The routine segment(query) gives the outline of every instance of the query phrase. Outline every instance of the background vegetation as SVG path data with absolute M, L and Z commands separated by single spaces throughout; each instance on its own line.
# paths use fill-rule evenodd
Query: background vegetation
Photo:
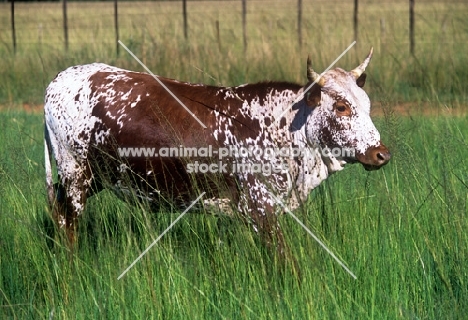
M 305 59 L 309 53 L 317 70 L 324 70 L 354 39 L 352 20 L 353 1 L 303 1 L 303 46 L 299 49 L 297 37 L 297 1 L 272 1 L 247 1 L 247 49 L 244 53 L 240 1 L 189 1 L 187 10 L 189 28 L 188 41 L 183 36 L 182 7 L 181 2 L 119 2 L 120 39 L 156 74 L 187 81 L 231 85 L 270 79 L 286 80 L 305 83 Z M 468 29 L 465 19 L 468 8 L 464 2 L 450 2 L 446 3 L 419 1 L 416 6 L 416 49 L 414 57 L 409 54 L 408 13 L 408 1 L 360 1 L 358 45 L 337 64 L 344 68 L 352 68 L 363 59 L 372 45 L 376 52 L 368 72 L 372 82 L 369 88 L 372 100 L 409 101 L 436 101 L 458 105 L 466 102 L 467 90 Z M 72 65 L 99 61 L 134 70 L 143 70 L 123 49 L 117 57 L 115 40 L 113 4 L 108 2 L 89 3 L 69 2 L 68 9 L 70 47 L 67 53 L 64 48 L 62 3 L 17 4 L 15 14 L 18 48 L 15 56 L 12 49 L 8 4 L 0 4 L 0 56 L 0 103 L 42 103 L 44 89 L 58 72 Z M 219 21 L 219 37 L 216 25 Z
M 282 268 L 244 224 L 231 218 L 188 214 L 120 281 L 116 278 L 180 213 L 149 213 L 144 204 L 133 206 L 118 200 L 106 191 L 92 198 L 80 222 L 80 243 L 73 253 L 53 233 L 45 196 L 41 111 L 30 113 L 23 111 L 25 104 L 41 104 L 45 87 L 58 72 L 71 65 L 99 61 L 135 70 L 142 68 L 123 51 L 116 56 L 111 3 L 70 3 L 70 51 L 63 50 L 60 3 L 19 4 L 17 10 L 18 50 L 15 56 L 11 50 L 7 5 L 0 4 L 0 102 L 3 106 L 0 117 L 0 318 L 58 318 L 261 319 L 463 319 L 468 313 L 468 268 L 468 217 L 468 164 L 466 100 L 468 30 L 464 22 L 468 9 L 465 3 L 417 2 L 416 56 L 408 55 L 407 2 L 361 2 L 359 44 L 337 64 L 347 69 L 355 67 L 373 45 L 376 52 L 369 67 L 367 89 L 378 113 L 375 123 L 393 154 L 390 164 L 377 172 L 367 172 L 359 165 L 349 166 L 314 190 L 298 217 L 338 255 L 359 278 L 355 281 L 287 215 L 279 220 L 302 273 L 296 276 L 289 264 Z M 318 1 L 304 3 L 304 47 L 297 46 L 295 1 L 248 1 L 248 47 L 244 53 L 239 2 L 189 2 L 189 40 L 184 41 L 180 3 L 120 3 L 121 40 L 157 74 L 188 81 L 230 85 L 269 79 L 305 82 L 305 59 L 310 52 L 316 71 L 322 71 L 352 42 L 351 3 Z M 219 39 L 216 30 L 216 19 L 220 25 Z M 386 30 L 381 32 L 381 18 Z

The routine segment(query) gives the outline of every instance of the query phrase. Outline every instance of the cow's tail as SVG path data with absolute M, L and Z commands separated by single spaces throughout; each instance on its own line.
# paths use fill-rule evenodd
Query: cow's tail
M 51 160 L 52 148 L 48 129 L 46 123 L 44 126 L 44 149 L 45 163 L 46 183 L 47 193 L 49 206 L 51 209 L 55 202 L 55 194 L 53 181 L 52 168 Z

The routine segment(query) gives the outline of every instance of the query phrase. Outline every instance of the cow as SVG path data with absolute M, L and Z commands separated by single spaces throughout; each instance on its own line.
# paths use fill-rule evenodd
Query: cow
M 303 86 L 295 83 L 270 81 L 231 87 L 223 87 L 189 83 L 139 72 L 130 71 L 100 63 L 74 66 L 59 73 L 45 91 L 45 163 L 48 201 L 57 225 L 65 231 L 71 244 L 75 241 L 78 216 L 83 212 L 88 197 L 106 188 L 111 188 L 119 196 L 127 200 L 130 195 L 144 199 L 156 212 L 163 202 L 170 202 L 179 208 L 186 208 L 200 193 L 205 192 L 203 205 L 236 212 L 259 233 L 266 243 L 282 247 L 283 238 L 277 219 L 279 213 L 299 208 L 311 191 L 330 175 L 341 170 L 349 163 L 361 163 L 366 170 L 378 169 L 388 163 L 391 157 L 370 117 L 370 99 L 363 89 L 366 78 L 365 70 L 372 57 L 372 50 L 360 65 L 351 71 L 335 68 L 320 75 L 312 69 L 310 59 L 307 60 L 307 84 Z M 191 155 L 181 154 L 165 156 L 128 154 L 129 148 L 151 148 L 154 152 L 175 151 L 189 148 Z M 54 185 L 51 160 L 52 154 L 56 163 L 58 180 Z M 204 150 L 205 154 L 195 154 L 197 150 Z M 282 151 L 267 154 L 266 150 Z

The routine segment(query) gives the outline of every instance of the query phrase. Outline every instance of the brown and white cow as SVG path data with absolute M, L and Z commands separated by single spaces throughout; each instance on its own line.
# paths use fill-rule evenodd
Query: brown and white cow
M 304 86 L 283 82 L 265 82 L 234 87 L 220 87 L 187 83 L 161 77 L 157 77 L 207 128 L 203 127 L 155 78 L 149 74 L 129 71 L 99 63 L 71 67 L 58 74 L 48 87 L 45 96 L 45 152 L 48 199 L 58 224 L 66 229 L 69 239 L 73 241 L 77 218 L 83 211 L 88 197 L 111 185 L 118 195 L 129 193 L 145 198 L 156 206 L 169 199 L 182 207 L 188 205 L 203 191 L 207 193 L 205 203 L 227 203 L 249 221 L 263 236 L 281 241 L 281 234 L 275 216 L 284 210 L 275 199 L 280 200 L 291 209 L 298 208 L 310 192 L 331 174 L 342 169 L 348 163 L 360 162 L 367 169 L 378 169 L 389 161 L 390 153 L 380 140 L 380 135 L 370 117 L 370 100 L 362 88 L 366 78 L 364 71 L 372 57 L 372 49 L 365 61 L 355 69 L 348 72 L 338 67 L 319 76 L 312 69 L 308 60 L 308 84 Z M 264 149 L 293 148 L 315 152 L 266 157 L 257 153 L 247 156 L 234 153 L 222 159 L 226 164 L 219 173 L 194 172 L 187 169 L 195 161 L 217 163 L 221 160 L 216 154 L 212 158 L 176 157 L 122 157 L 121 148 L 153 148 L 157 151 L 169 148 L 205 148 L 209 146 L 213 150 L 224 148 Z M 281 171 L 268 173 L 234 167 L 244 163 L 257 164 L 274 163 L 283 165 Z M 50 156 L 51 152 L 56 160 L 59 183 L 53 184 Z M 353 150 L 354 154 L 339 155 L 323 151 L 333 149 Z M 316 81 L 309 91 L 304 90 Z

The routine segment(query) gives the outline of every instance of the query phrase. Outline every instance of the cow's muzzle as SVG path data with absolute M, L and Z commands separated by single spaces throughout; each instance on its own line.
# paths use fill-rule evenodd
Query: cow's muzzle
M 358 154 L 356 157 L 358 161 L 362 164 L 366 170 L 376 170 L 385 165 L 389 162 L 391 158 L 391 154 L 385 145 L 381 144 L 379 146 L 375 146 L 371 147 L 366 150 L 365 154 Z

